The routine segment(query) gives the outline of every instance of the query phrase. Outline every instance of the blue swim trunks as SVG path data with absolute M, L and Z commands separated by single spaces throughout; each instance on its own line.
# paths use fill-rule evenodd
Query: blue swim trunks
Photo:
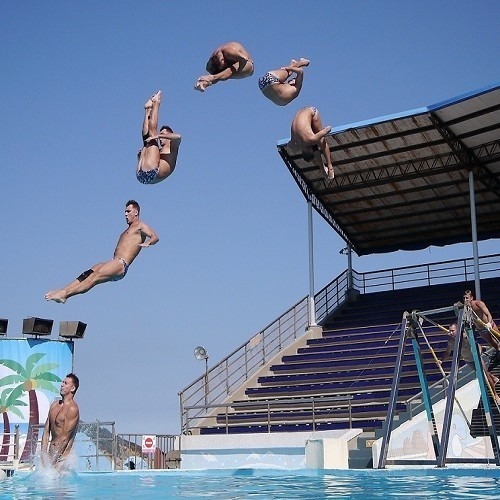
M 145 184 L 152 184 L 158 175 L 159 171 L 159 166 L 155 168 L 148 171 L 138 170 L 136 174 L 137 180 L 142 183 Z
M 273 84 L 276 83 L 281 83 L 279 79 L 274 75 L 268 72 L 264 75 L 265 76 L 260 77 L 258 81 L 259 89 L 262 90 L 268 86 Z
M 118 281 L 124 278 L 126 275 L 128 271 L 129 265 L 123 258 L 117 258 L 113 260 L 119 260 L 123 264 L 124 270 L 123 274 L 112 279 L 111 281 Z

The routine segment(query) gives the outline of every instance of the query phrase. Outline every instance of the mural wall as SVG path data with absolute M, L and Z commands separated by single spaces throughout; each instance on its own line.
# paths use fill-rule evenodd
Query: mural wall
M 72 372 L 74 346 L 73 342 L 67 342 L 27 338 L 28 339 L 0 339 L 0 411 L 2 419 L 0 451 L 0 461 L 7 459 L 7 455 L 12 452 L 11 444 L 16 425 L 19 425 L 21 450 L 20 461 L 25 463 L 31 461 L 36 452 L 37 441 L 41 438 L 41 431 L 37 428 L 32 426 L 45 423 L 50 405 L 59 395 L 60 383 L 68 373 Z

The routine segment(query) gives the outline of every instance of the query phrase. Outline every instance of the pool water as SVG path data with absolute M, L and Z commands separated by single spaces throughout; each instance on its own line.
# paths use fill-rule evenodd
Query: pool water
M 64 475 L 20 472 L 0 482 L 0 499 L 93 498 L 125 498 L 144 497 L 165 499 L 174 498 L 200 499 L 207 498 L 230 499 L 326 499 L 416 498 L 469 498 L 479 499 L 500 497 L 500 469 L 493 468 L 469 469 L 358 470 L 338 471 L 286 471 L 251 469 L 224 471 L 180 471 L 80 472 L 71 472 Z

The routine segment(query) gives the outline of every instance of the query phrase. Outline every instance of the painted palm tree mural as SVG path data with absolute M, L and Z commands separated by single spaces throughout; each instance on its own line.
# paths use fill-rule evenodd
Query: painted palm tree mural
M 50 371 L 59 367 L 57 363 L 36 364 L 47 354 L 38 352 L 28 356 L 25 362 L 25 366 L 12 359 L 0 359 L 0 363 L 13 371 L 15 373 L 5 377 L 0 381 L 5 385 L 15 385 L 11 392 L 15 392 L 16 396 L 24 392 L 28 392 L 29 408 L 29 424 L 25 447 L 19 461 L 23 462 L 27 461 L 35 455 L 37 444 L 39 431 L 38 427 L 39 423 L 39 407 L 36 393 L 36 389 L 48 390 L 57 394 L 60 390 L 53 382 L 61 382 L 61 379 L 55 374 Z
M 9 411 L 17 415 L 18 417 L 23 418 L 23 414 L 18 407 L 23 406 L 27 406 L 27 404 L 19 398 L 23 391 L 21 387 L 15 388 L 9 387 L 0 392 L 0 412 L 3 418 L 3 437 L 0 452 L 0 461 L 5 461 L 8 459 L 10 440 L 10 423 L 8 413 Z M 0 379 L 0 387 L 4 385 Z

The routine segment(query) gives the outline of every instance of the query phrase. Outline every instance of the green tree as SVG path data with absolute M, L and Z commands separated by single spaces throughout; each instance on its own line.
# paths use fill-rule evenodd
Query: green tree
M 18 407 L 28 405 L 23 401 L 17 398 L 19 398 L 23 391 L 20 387 L 15 389 L 11 387 L 8 387 L 3 390 L 0 395 L 0 412 L 3 418 L 3 437 L 0 452 L 0 461 L 4 461 L 7 460 L 8 456 L 10 441 L 10 423 L 8 413 L 10 411 L 23 419 L 23 415 Z M 2 379 L 0 382 L 0 387 L 3 386 Z
M 20 459 L 22 463 L 28 461 L 35 455 L 38 440 L 39 428 L 39 407 L 35 389 L 41 389 L 53 392 L 58 394 L 58 387 L 54 385 L 54 382 L 61 382 L 61 379 L 50 371 L 60 366 L 55 363 L 47 363 L 36 366 L 39 361 L 47 354 L 45 353 L 35 353 L 30 355 L 27 359 L 24 367 L 18 362 L 10 359 L 0 359 L 0 363 L 16 373 L 3 378 L 4 385 L 11 384 L 19 384 L 12 390 L 21 390 L 28 393 L 29 403 L 29 423 L 26 443 Z

